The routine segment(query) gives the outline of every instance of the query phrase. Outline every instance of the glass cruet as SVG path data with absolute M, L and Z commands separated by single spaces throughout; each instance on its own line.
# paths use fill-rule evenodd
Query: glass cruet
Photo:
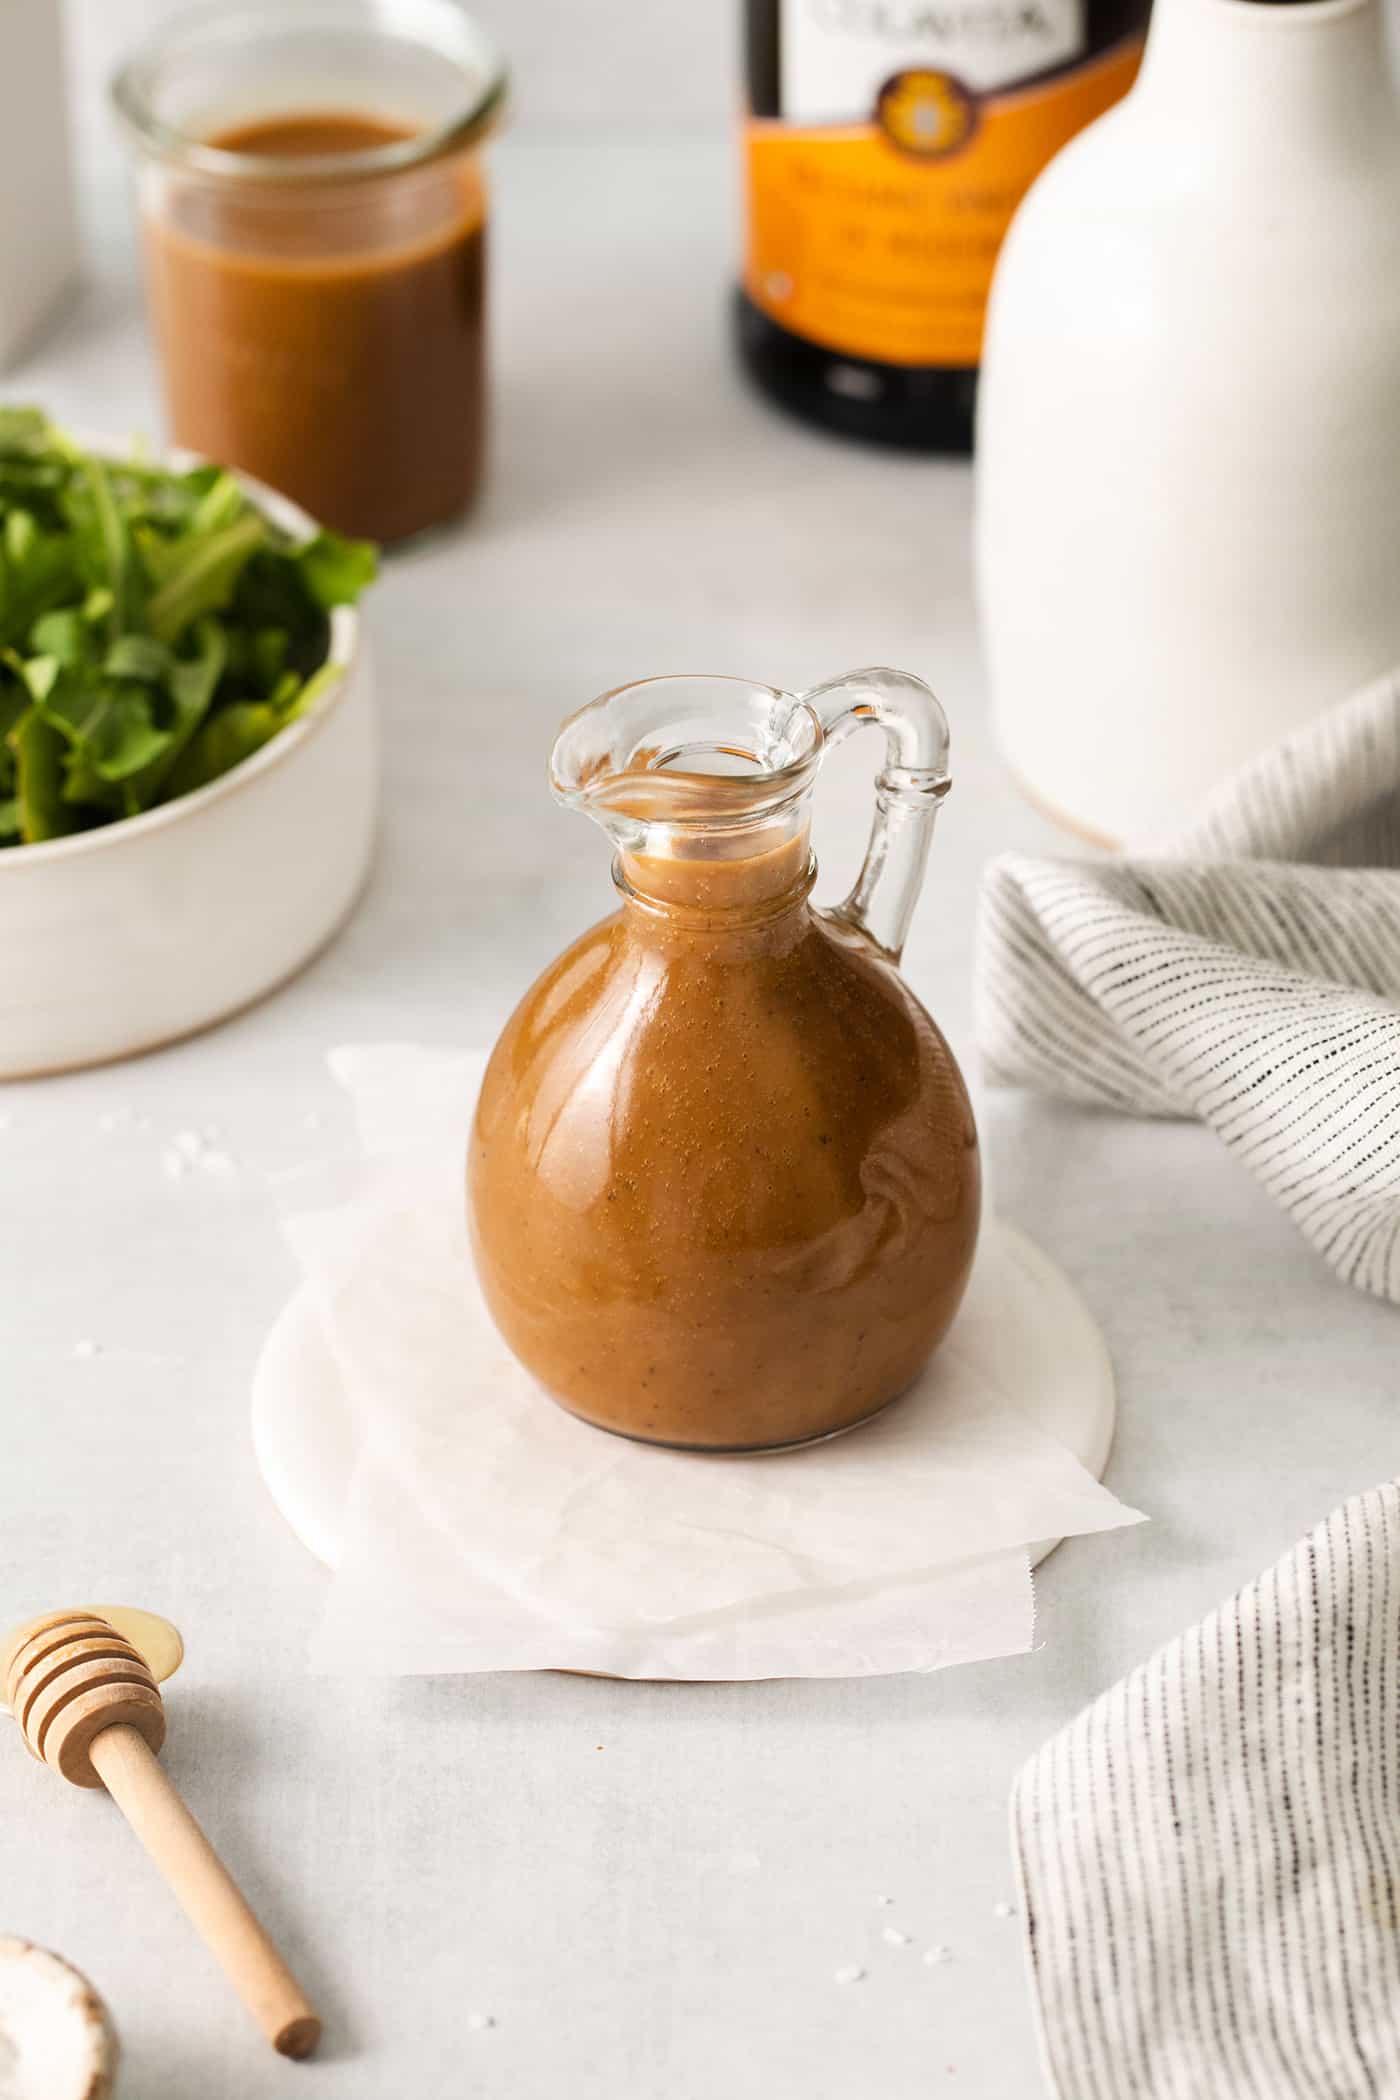
M 553 793 L 598 821 L 612 840 L 620 909 L 577 940 L 526 994 L 492 1052 L 474 1122 L 467 1173 L 473 1251 L 485 1299 L 511 1349 L 553 1398 L 594 1424 L 644 1440 L 700 1450 L 762 1450 L 823 1438 L 867 1419 L 911 1384 L 953 1318 L 972 1262 L 981 1196 L 976 1131 L 962 1078 L 941 1033 L 896 969 L 922 882 L 936 812 L 949 787 L 947 722 L 931 689 L 910 674 L 872 668 L 795 695 L 735 678 L 664 677 L 618 688 L 565 722 L 550 758 Z M 831 911 L 811 907 L 810 797 L 826 750 L 866 723 L 881 729 L 885 746 L 866 858 L 849 897 Z

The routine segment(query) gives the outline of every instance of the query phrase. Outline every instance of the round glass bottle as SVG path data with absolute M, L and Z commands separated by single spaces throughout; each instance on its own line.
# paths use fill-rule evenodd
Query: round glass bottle
M 473 1246 L 485 1298 L 509 1346 L 555 1400 L 597 1425 L 642 1440 L 711 1451 L 776 1448 L 830 1435 L 868 1418 L 910 1385 L 951 1322 L 970 1270 L 979 1216 L 979 1158 L 972 1112 L 953 1055 L 896 967 L 947 779 L 944 718 L 926 685 L 895 672 L 870 670 L 798 697 L 733 679 L 658 679 L 608 695 L 567 723 L 553 753 L 554 792 L 601 822 L 614 842 L 621 909 L 571 946 L 526 995 L 496 1046 L 482 1086 L 467 1169 Z M 851 898 L 831 913 L 811 909 L 810 795 L 825 748 L 863 722 L 882 727 L 888 746 L 869 853 Z

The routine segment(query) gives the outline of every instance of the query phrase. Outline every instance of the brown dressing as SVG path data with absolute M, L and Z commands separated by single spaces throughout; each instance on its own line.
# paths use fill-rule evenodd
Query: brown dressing
M 896 971 L 861 934 L 811 910 L 807 832 L 746 859 L 622 859 L 628 902 L 569 949 L 528 992 L 497 1045 L 483 1084 L 469 1155 L 469 1204 L 477 1269 L 492 1313 L 511 1349 L 556 1399 L 591 1422 L 638 1438 L 697 1448 L 758 1448 L 803 1441 L 864 1420 L 911 1383 L 952 1320 L 970 1271 L 980 1209 L 979 1154 L 971 1109 L 959 1071 L 938 1029 Z
M 361 179 L 248 182 L 184 179 L 145 220 L 146 267 L 176 442 L 255 475 L 292 496 L 321 522 L 351 534 L 391 541 L 449 521 L 469 506 L 479 483 L 484 437 L 484 197 L 477 159 L 468 153 Z M 207 143 L 230 152 L 295 159 L 360 153 L 413 137 L 412 131 L 357 112 L 292 113 L 218 132 Z

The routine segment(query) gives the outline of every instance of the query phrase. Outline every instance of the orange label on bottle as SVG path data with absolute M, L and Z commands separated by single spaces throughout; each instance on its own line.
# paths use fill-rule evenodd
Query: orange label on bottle
M 803 125 L 756 117 L 747 123 L 748 227 L 745 287 L 755 305 L 796 335 L 842 354 L 896 365 L 970 367 L 979 362 L 986 304 L 997 253 L 1015 207 L 1046 162 L 1081 128 L 1112 105 L 1130 87 L 1142 53 L 1139 39 L 1039 82 L 978 95 L 949 73 L 913 67 L 885 81 L 870 123 Z

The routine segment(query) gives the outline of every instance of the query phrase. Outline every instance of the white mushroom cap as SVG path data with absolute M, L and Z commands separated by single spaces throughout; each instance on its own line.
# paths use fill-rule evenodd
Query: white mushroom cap
M 117 2061 L 117 2040 L 103 2003 L 84 1976 L 60 1958 L 21 1939 L 0 1937 L 0 2100 L 108 2100 L 113 2093 Z

